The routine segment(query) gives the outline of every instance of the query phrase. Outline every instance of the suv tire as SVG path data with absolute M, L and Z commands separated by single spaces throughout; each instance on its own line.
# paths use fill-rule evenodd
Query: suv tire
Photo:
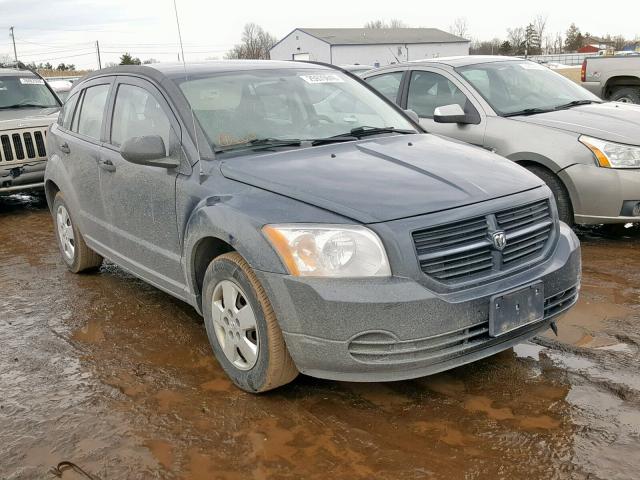
M 626 87 L 614 90 L 609 99 L 611 101 L 616 101 L 620 102 L 629 103 L 640 104 L 640 88 Z
M 543 180 L 551 190 L 555 198 L 559 215 L 559 219 L 570 226 L 574 226 L 574 212 L 568 192 L 565 186 L 559 178 L 552 172 L 544 167 L 536 165 L 526 165 L 525 168 Z
M 210 344 L 219 363 L 235 385 L 248 392 L 255 393 L 268 391 L 288 383 L 297 377 L 298 371 L 288 351 L 275 314 L 265 291 L 252 269 L 240 254 L 232 252 L 216 257 L 209 265 L 204 275 L 202 300 L 204 321 Z
M 92 250 L 87 246 L 82 235 L 74 221 L 62 193 L 58 192 L 54 199 L 52 212 L 55 229 L 56 238 L 61 254 L 62 258 L 68 269 L 74 273 L 79 273 L 99 268 L 103 262 L 103 257 Z

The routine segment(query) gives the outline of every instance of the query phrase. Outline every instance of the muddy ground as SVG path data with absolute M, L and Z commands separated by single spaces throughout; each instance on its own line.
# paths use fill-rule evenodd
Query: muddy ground
M 47 208 L 27 196 L 0 200 L 0 479 L 54 479 L 50 467 L 71 460 L 96 479 L 166 478 L 170 479 L 361 478 L 404 479 L 631 479 L 640 477 L 640 231 L 631 229 L 626 238 L 607 237 L 597 230 L 582 231 L 584 269 L 580 304 L 560 322 L 560 338 L 550 334 L 483 361 L 442 374 L 418 380 L 384 384 L 351 384 L 299 377 L 292 385 L 258 397 L 234 389 L 212 357 L 200 317 L 189 307 L 107 263 L 98 274 L 72 275 L 59 260 Z M 65 469 L 62 479 L 87 478 Z

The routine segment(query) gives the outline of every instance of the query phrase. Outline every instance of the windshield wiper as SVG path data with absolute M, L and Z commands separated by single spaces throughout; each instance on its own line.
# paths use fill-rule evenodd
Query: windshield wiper
M 398 129 L 394 127 L 380 127 L 362 126 L 350 129 L 349 135 L 360 138 L 366 136 L 379 134 L 384 133 L 416 134 L 417 132 L 414 130 L 402 129 Z
M 602 103 L 602 102 L 594 100 L 588 100 L 584 99 L 586 100 L 575 100 L 562 105 L 560 105 L 554 108 L 554 110 L 558 110 L 567 109 L 576 106 L 585 105 L 595 103 Z
M 528 108 L 522 110 L 506 113 L 501 116 L 506 117 L 526 115 L 530 115 L 543 113 L 547 113 L 556 110 L 549 108 Z
M 228 146 L 216 149 L 213 153 L 222 153 L 247 149 L 254 150 L 277 147 L 300 146 L 303 141 L 299 139 L 287 139 L 265 138 L 259 138 L 243 143 Z
M 28 108 L 53 108 L 55 107 L 38 104 L 26 103 L 19 103 L 21 104 L 16 104 L 4 106 L 0 106 L 0 109 L 9 109 Z

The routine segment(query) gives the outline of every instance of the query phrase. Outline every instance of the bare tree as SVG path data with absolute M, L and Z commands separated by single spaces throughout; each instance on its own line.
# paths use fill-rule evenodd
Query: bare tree
M 517 55 L 523 55 L 525 48 L 526 32 L 523 27 L 518 27 L 511 29 L 507 29 L 507 40 L 511 46 L 512 52 L 510 53 Z
M 364 26 L 364 28 L 371 29 L 407 28 L 409 28 L 407 24 L 401 20 L 397 19 L 392 19 L 387 22 L 383 20 L 377 19 L 379 20 L 368 21 Z
M 230 59 L 269 59 L 269 51 L 277 42 L 277 38 L 267 32 L 260 26 L 254 23 L 249 23 L 244 26 L 241 43 L 235 45 L 230 51 L 226 53 L 225 58 Z
M 453 25 L 451 25 L 449 29 L 450 33 L 463 38 L 466 38 L 468 34 L 468 23 L 466 17 L 457 17 L 454 21 Z

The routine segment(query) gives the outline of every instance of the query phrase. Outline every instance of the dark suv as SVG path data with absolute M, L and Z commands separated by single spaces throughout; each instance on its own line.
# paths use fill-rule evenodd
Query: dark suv
M 291 381 L 300 372 L 319 377 L 357 381 L 397 380 L 432 374 L 491 355 L 545 330 L 577 300 L 580 274 L 579 240 L 558 218 L 554 198 L 543 182 L 517 165 L 487 151 L 427 134 L 397 107 L 351 74 L 329 67 L 299 62 L 227 61 L 193 65 L 162 65 L 106 69 L 92 74 L 75 86 L 48 138 L 50 157 L 46 173 L 46 189 L 64 262 L 74 273 L 98 268 L 105 257 L 157 287 L 193 305 L 203 316 L 211 345 L 220 364 L 239 387 L 252 392 L 266 391 Z

